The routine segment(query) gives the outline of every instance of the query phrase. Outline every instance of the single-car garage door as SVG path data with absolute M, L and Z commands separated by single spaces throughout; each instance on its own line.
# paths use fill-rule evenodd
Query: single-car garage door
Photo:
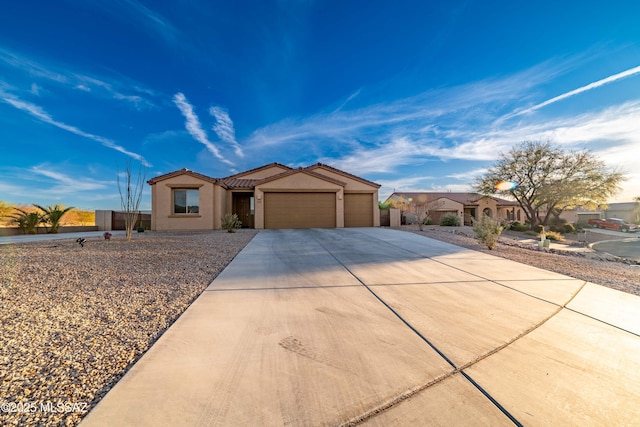
M 431 214 L 432 223 L 436 225 L 439 225 L 441 220 L 443 216 L 448 215 L 453 215 L 457 216 L 459 212 L 455 211 L 432 211 Z
M 346 193 L 344 196 L 344 227 L 373 227 L 373 194 L 361 194 L 357 193 L 353 194 Z
M 284 192 L 268 192 L 264 194 L 264 225 L 266 229 L 283 228 L 332 228 L 336 227 L 336 197 L 334 192 L 329 193 L 321 192 L 300 193 Z

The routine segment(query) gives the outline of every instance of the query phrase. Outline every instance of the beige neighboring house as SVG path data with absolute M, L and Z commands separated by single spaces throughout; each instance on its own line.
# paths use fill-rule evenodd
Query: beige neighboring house
M 205 230 L 222 228 L 222 216 L 227 213 L 237 213 L 244 227 L 260 229 L 267 228 L 310 228 L 365 227 L 379 226 L 378 191 L 380 185 L 321 163 L 304 168 L 293 168 L 277 163 L 273 163 L 224 178 L 213 178 L 185 169 L 158 176 L 148 181 L 152 189 L 151 230 Z
M 585 209 L 579 207 L 565 210 L 560 214 L 560 218 L 564 219 L 571 223 L 579 225 L 587 225 L 589 219 L 618 218 L 630 223 L 640 223 L 640 202 L 624 202 L 620 203 L 608 203 L 604 209 L 591 210 Z
M 397 207 L 413 216 L 415 222 L 420 211 L 427 211 L 434 225 L 439 224 L 441 217 L 447 214 L 454 214 L 460 217 L 462 225 L 472 225 L 472 218 L 479 219 L 485 216 L 498 220 L 518 221 L 524 223 L 526 217 L 524 212 L 518 203 L 491 196 L 487 196 L 476 193 L 438 192 L 394 192 L 385 202 L 391 202 Z

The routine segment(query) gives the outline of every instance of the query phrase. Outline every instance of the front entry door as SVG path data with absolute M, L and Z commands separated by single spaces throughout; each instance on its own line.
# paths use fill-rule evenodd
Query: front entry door
M 254 199 L 252 193 L 234 193 L 232 203 L 233 213 L 237 214 L 238 217 L 242 223 L 242 228 L 254 228 Z

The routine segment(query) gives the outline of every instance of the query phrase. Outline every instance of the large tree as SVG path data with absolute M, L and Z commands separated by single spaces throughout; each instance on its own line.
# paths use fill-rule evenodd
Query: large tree
M 579 206 L 596 206 L 604 203 L 619 190 L 619 184 L 626 179 L 621 171 L 609 168 L 591 152 L 585 150 L 567 152 L 549 142 L 531 141 L 524 141 L 511 149 L 508 153 L 502 153 L 494 165 L 476 182 L 475 190 L 483 194 L 495 194 L 511 196 L 519 203 L 531 225 L 546 225 L 552 215 L 558 216 L 564 210 Z

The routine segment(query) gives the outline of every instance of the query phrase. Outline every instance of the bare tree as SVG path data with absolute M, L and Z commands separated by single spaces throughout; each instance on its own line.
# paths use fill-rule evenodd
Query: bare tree
M 136 174 L 135 181 L 131 178 L 133 174 L 130 161 L 127 162 L 124 174 L 126 178 L 126 182 L 122 182 L 119 170 L 117 176 L 117 182 L 123 211 L 125 215 L 125 234 L 128 241 L 131 239 L 132 232 L 139 216 L 139 207 L 142 197 L 146 176 L 146 172 L 141 165 L 139 166 Z

